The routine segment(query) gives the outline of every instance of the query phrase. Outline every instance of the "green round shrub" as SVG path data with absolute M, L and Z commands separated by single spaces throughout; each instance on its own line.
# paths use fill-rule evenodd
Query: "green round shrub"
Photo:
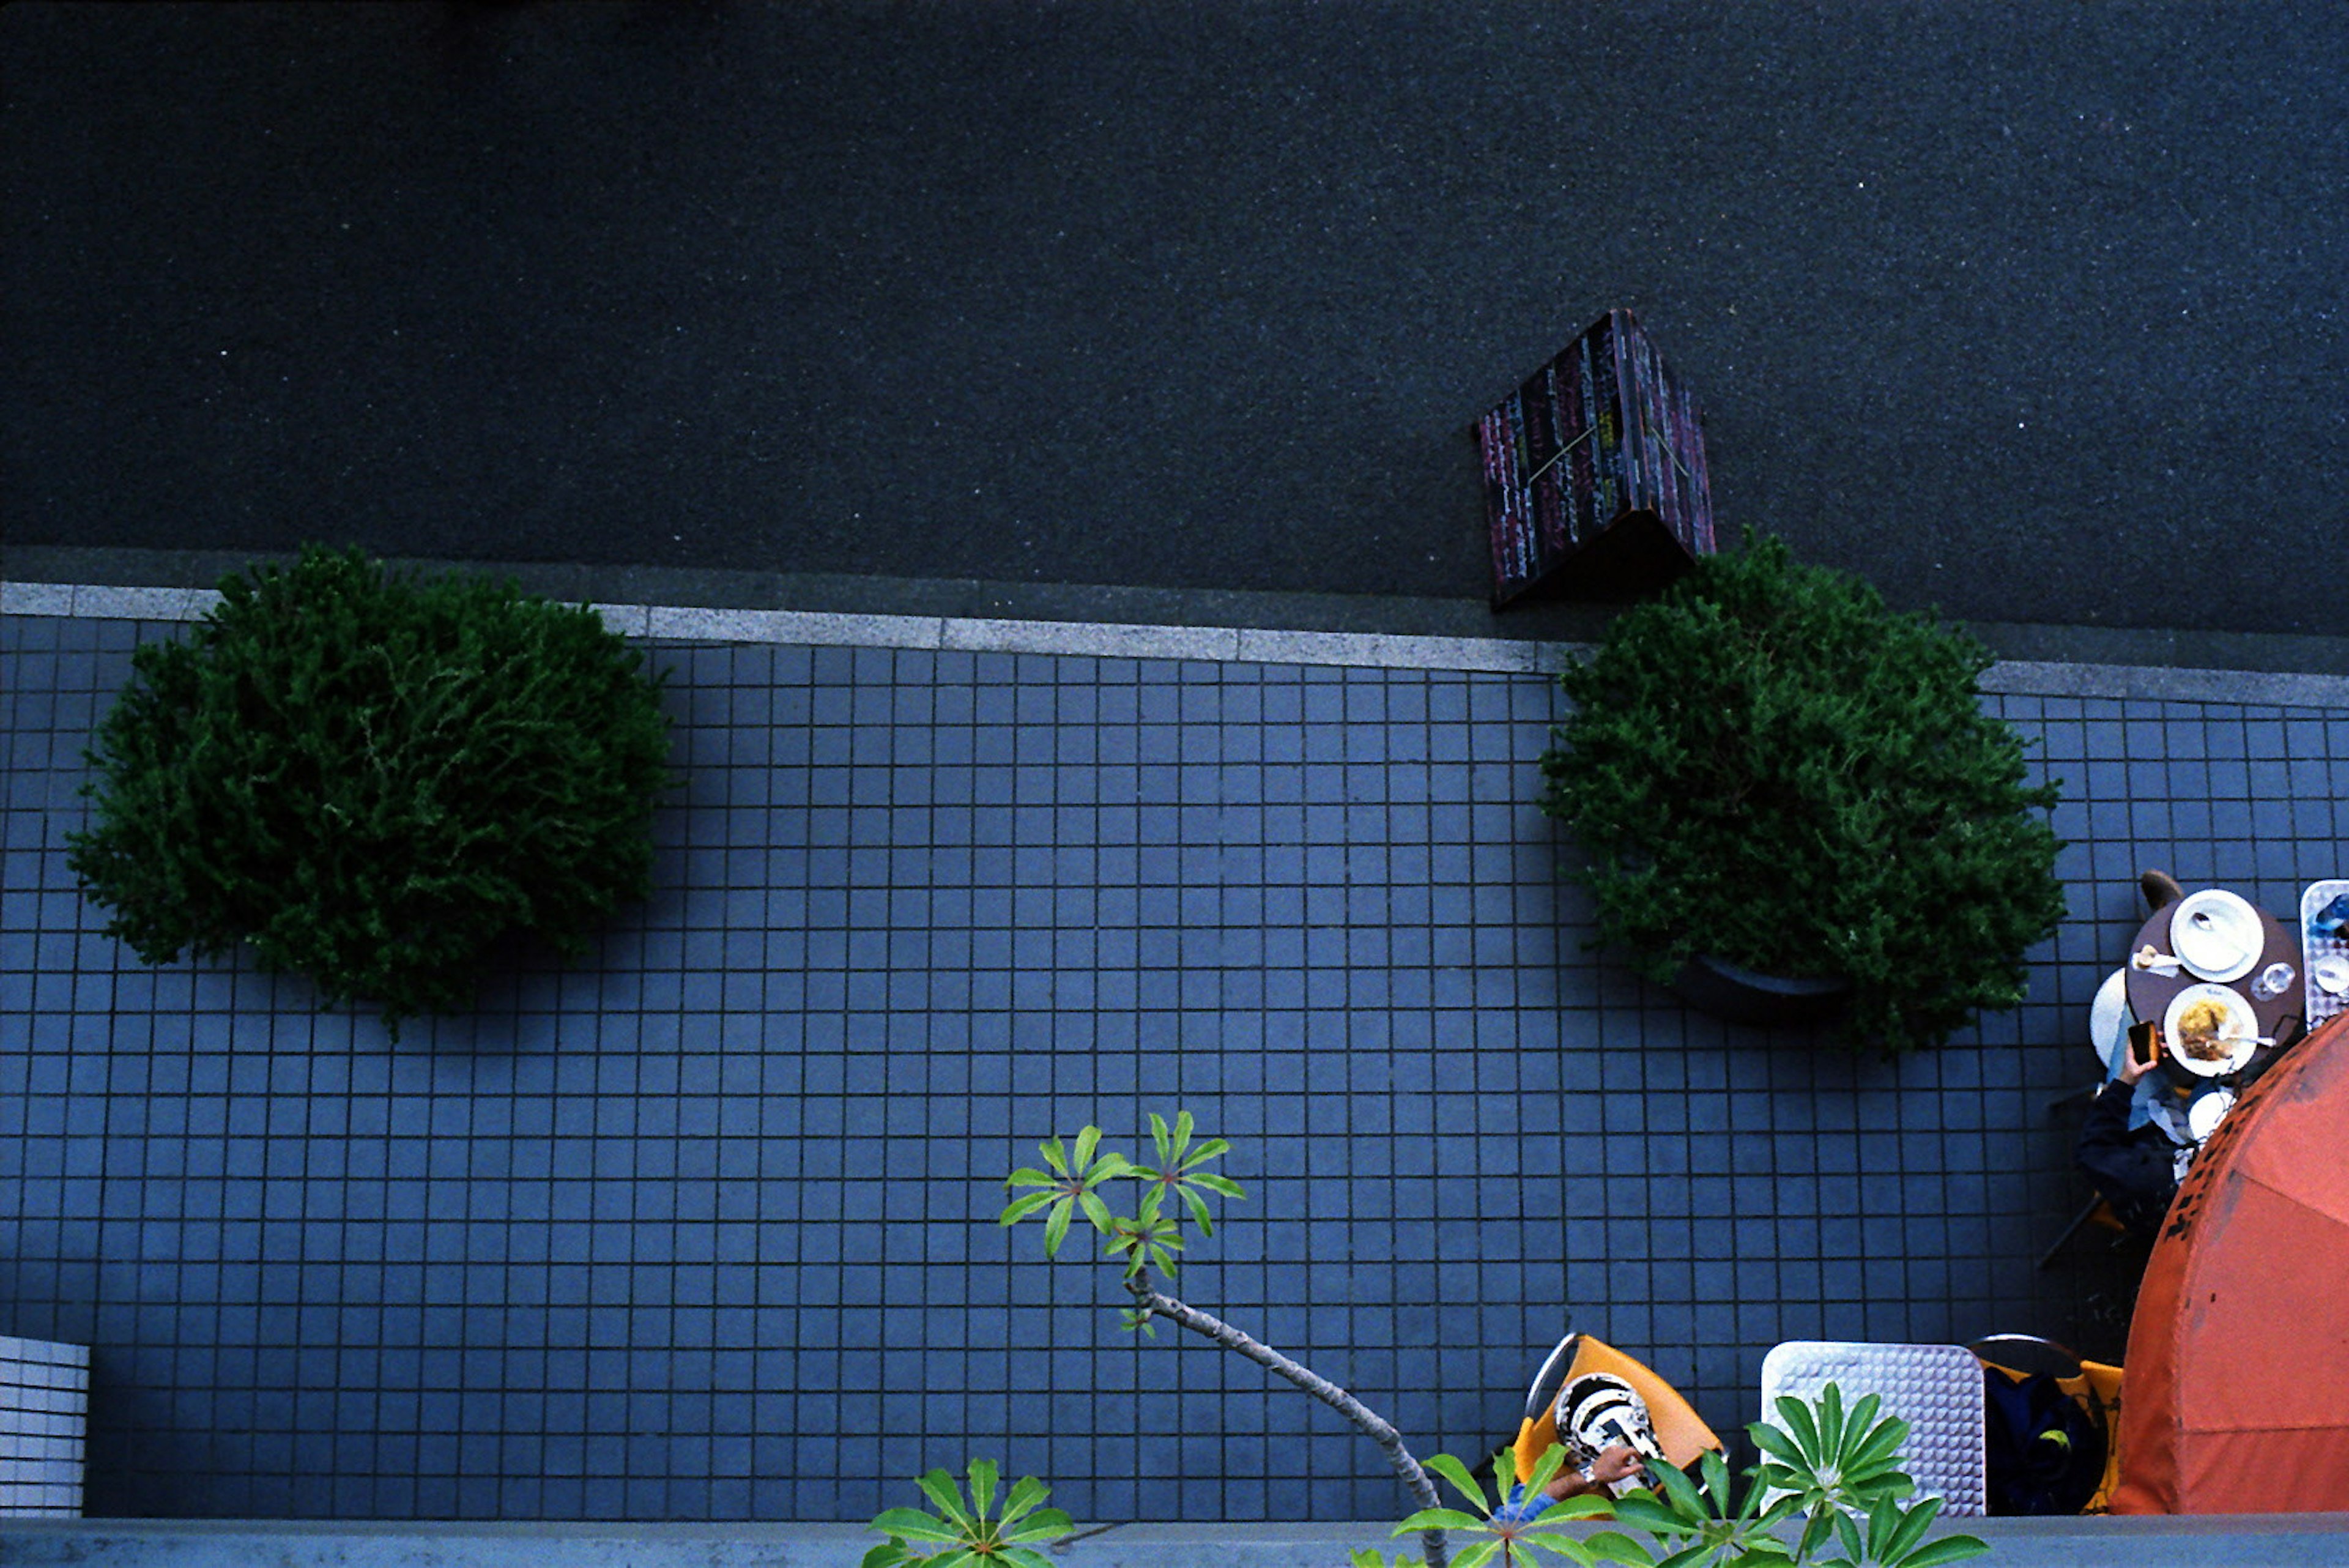
M 378 1003 L 395 1035 L 403 1016 L 464 1012 L 502 944 L 526 933 L 572 961 L 621 899 L 650 893 L 650 817 L 667 774 L 668 735 L 655 680 L 639 673 L 642 656 L 585 607 L 555 605 L 487 578 L 397 576 L 357 550 L 338 555 L 310 547 L 290 570 L 268 566 L 222 581 L 222 601 L 183 640 L 143 644 L 133 652 L 134 674 L 89 750 L 93 826 L 69 837 L 69 863 L 90 898 L 112 912 L 108 927 L 149 962 L 221 955 L 244 943 L 264 969 L 307 974 L 328 1001 Z
M 1844 1037 L 1894 1052 L 1941 1041 L 1981 1009 L 2012 1007 L 2024 996 L 2023 950 L 2050 935 L 2066 906 L 2053 868 L 2059 844 L 2045 819 L 2059 786 L 2026 787 L 2023 742 L 2010 725 L 1982 711 L 1977 680 L 1992 658 L 1976 640 L 1921 615 L 1889 613 L 1872 587 L 1847 575 L 1795 563 L 1782 540 L 1749 538 L 1743 554 L 1708 556 L 1661 597 L 1621 614 L 1593 657 L 1575 662 L 1559 679 L 1574 710 L 1543 758 L 1543 809 L 1567 823 L 1588 857 L 1567 873 L 1592 892 L 1601 941 L 1627 947 L 1642 973 L 1667 984 L 1698 951 L 1762 972 L 1797 978 L 1841 976 L 1852 982 Z

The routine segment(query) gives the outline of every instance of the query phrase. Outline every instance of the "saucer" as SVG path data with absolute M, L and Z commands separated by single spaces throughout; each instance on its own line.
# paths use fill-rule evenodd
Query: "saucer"
M 2106 1064 L 2109 1077 L 2119 1077 L 2127 1048 L 2127 1027 L 2132 1018 L 2127 997 L 2127 971 L 2116 971 L 2105 981 L 2092 1002 L 2089 1024 L 2091 1043 Z
M 2207 1140 L 2236 1102 L 2234 1094 L 2223 1088 L 2217 1088 L 2200 1095 L 2192 1101 L 2188 1109 L 2187 1124 L 2189 1134 L 2197 1143 Z
M 2349 960 L 2334 953 L 2320 959 L 2311 966 L 2311 976 L 2322 991 L 2335 996 L 2349 992 Z

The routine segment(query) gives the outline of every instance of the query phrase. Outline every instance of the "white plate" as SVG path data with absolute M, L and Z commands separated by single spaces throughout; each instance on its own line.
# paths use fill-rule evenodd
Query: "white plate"
M 2127 997 L 2127 970 L 2120 970 L 2106 978 L 2092 1003 L 2089 1027 L 2092 1044 L 2106 1064 L 2108 1076 L 2118 1077 L 2127 1050 L 2127 1026 L 2132 1021 Z
M 2317 986 L 2327 994 L 2340 995 L 2349 992 L 2349 960 L 2336 954 L 2319 959 L 2312 967 L 2312 974 Z
M 2169 1003 L 2163 1021 L 2163 1040 L 2172 1059 L 2188 1073 L 2205 1077 L 2220 1076 L 2240 1070 L 2256 1051 L 2257 1020 L 2249 1000 L 2229 986 L 2212 983 L 2199 983 L 2184 988 Z M 2215 1002 L 2226 1010 L 2227 1016 L 2220 1036 L 2230 1040 L 2232 1047 L 2228 1058 L 2202 1062 L 2186 1055 L 2178 1029 L 2178 1019 L 2187 1008 L 2201 1001 Z
M 2212 888 L 2196 892 L 2179 901 L 2170 925 L 2171 949 L 2187 970 L 2205 981 L 2232 981 L 2251 971 L 2265 947 L 2265 934 L 2256 909 L 2240 896 L 2223 889 Z M 2198 917 L 2207 917 L 2208 924 L 2199 923 Z
M 2225 1088 L 2216 1088 L 2198 1096 L 2189 1106 L 2187 1119 L 2189 1132 L 2195 1142 L 2199 1143 L 2209 1138 L 2236 1101 L 2233 1094 Z

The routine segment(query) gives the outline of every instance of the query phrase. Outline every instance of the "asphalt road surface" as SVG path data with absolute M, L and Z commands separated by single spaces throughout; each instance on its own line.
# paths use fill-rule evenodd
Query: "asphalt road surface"
M 12 5 L 0 13 L 1 512 L 9 545 L 281 550 L 314 537 L 428 557 L 1481 599 L 1490 586 L 1472 421 L 1609 306 L 1633 307 L 1705 405 L 1716 514 L 1870 577 L 1895 602 L 1998 623 L 2349 633 L 2349 8 L 2333 4 L 1468 4 L 821 3 L 791 5 Z

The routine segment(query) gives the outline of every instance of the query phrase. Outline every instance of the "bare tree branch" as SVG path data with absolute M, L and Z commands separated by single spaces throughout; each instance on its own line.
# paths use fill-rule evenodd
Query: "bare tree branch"
M 1126 1286 L 1148 1314 L 1164 1317 L 1276 1373 L 1338 1411 L 1381 1449 L 1420 1509 L 1441 1507 L 1441 1500 L 1429 1477 L 1404 1443 L 1396 1428 L 1341 1387 L 1219 1318 L 1155 1290 L 1143 1274 L 1127 1279 Z M 1429 1529 L 1421 1533 L 1428 1568 L 1448 1568 L 1448 1542 L 1444 1529 Z

